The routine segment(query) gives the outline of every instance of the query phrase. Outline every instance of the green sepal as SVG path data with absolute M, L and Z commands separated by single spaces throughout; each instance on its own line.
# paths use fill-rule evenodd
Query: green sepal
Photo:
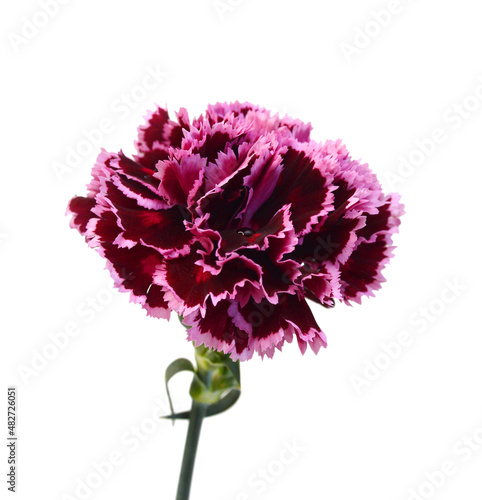
M 203 346 L 195 348 L 195 356 L 197 367 L 196 372 L 198 376 L 194 378 L 191 385 L 190 394 L 193 399 L 198 402 L 210 405 L 218 403 L 225 394 L 231 390 L 240 390 L 239 366 L 228 356 L 223 353 L 211 350 Z

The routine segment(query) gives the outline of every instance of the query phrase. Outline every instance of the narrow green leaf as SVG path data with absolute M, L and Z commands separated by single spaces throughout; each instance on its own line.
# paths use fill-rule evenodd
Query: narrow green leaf
M 172 415 L 174 415 L 174 410 L 168 384 L 172 377 L 179 373 L 183 371 L 191 371 L 195 376 L 195 370 L 193 364 L 188 359 L 184 358 L 179 358 L 171 363 L 167 368 L 165 374 L 165 383 L 170 407 Z
M 240 396 L 241 391 L 232 389 L 227 395 L 222 398 L 215 404 L 208 405 L 206 415 L 206 417 L 214 416 L 227 410 L 233 406 L 238 400 Z M 173 420 L 190 420 L 190 411 L 186 411 L 163 417 L 162 418 Z

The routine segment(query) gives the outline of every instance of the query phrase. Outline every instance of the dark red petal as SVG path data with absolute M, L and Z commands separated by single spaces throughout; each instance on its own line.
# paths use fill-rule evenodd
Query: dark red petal
M 153 187 L 155 192 L 160 182 L 154 176 L 156 171 L 146 167 L 144 167 L 138 163 L 127 157 L 121 152 L 119 155 L 119 160 L 117 165 L 111 161 L 112 166 L 117 166 L 118 171 L 128 177 L 139 182 L 147 187 Z
M 292 220 L 296 234 L 301 234 L 309 227 L 316 222 L 316 216 L 322 215 L 326 212 L 325 207 L 329 190 L 326 180 L 319 169 L 315 167 L 314 160 L 301 151 L 290 148 L 283 158 L 283 167 L 276 186 L 272 194 L 255 215 L 253 219 L 259 226 L 263 226 L 277 211 L 285 205 L 291 204 Z
M 319 231 L 310 233 L 305 236 L 302 244 L 298 246 L 290 257 L 303 261 L 314 261 L 321 263 L 328 261 L 333 262 L 339 261 L 345 262 L 353 249 L 356 239 L 356 229 L 363 224 L 363 219 L 350 219 L 342 218 L 335 222 L 326 223 Z
M 159 307 L 167 309 L 168 305 L 164 298 L 164 293 L 161 287 L 157 285 L 152 285 L 147 293 L 147 300 L 146 302 L 150 307 L 155 308 Z
M 97 217 L 92 211 L 96 203 L 95 198 L 87 197 L 75 197 L 70 201 L 67 212 L 73 215 L 71 223 L 71 227 L 78 229 L 81 234 L 85 235 L 87 229 L 87 225 L 89 221 L 93 218 Z
M 169 158 L 169 155 L 167 149 L 158 149 L 144 152 L 140 155 L 134 155 L 136 162 L 147 168 L 154 170 L 156 166 L 159 161 L 163 161 Z
M 259 303 L 251 301 L 244 307 L 240 311 L 247 323 L 252 324 L 252 337 L 255 339 L 267 339 L 271 336 L 276 335 L 280 330 L 288 332 L 294 331 L 298 337 L 298 341 L 306 347 L 306 342 L 315 342 L 316 346 L 322 345 L 326 345 L 326 340 L 317 323 L 308 305 L 305 300 L 299 298 L 295 295 L 282 294 L 278 304 L 274 305 L 265 300 Z
M 337 187 L 334 192 L 334 211 L 329 215 L 332 217 L 339 218 L 346 210 L 346 208 L 349 204 L 353 197 L 356 193 L 356 187 L 349 188 L 347 182 L 342 179 L 336 179 L 333 184 Z
M 165 129 L 170 120 L 167 110 L 162 108 L 156 108 L 158 109 L 150 114 L 145 125 L 138 128 L 138 137 L 137 146 L 139 151 L 150 151 L 154 149 L 157 142 L 161 144 L 166 142 L 165 133 Z
M 118 155 L 114 155 L 107 160 L 106 165 L 111 170 L 110 177 L 112 181 L 120 191 L 128 197 L 136 200 L 137 205 L 147 208 L 165 208 L 166 204 L 161 197 L 158 187 L 160 181 L 153 176 L 157 172 L 143 166 L 119 153 Z
M 219 254 L 222 256 L 241 248 L 254 248 L 262 250 L 268 250 L 269 255 L 275 262 L 280 260 L 283 255 L 289 253 L 294 247 L 297 240 L 294 236 L 290 219 L 289 207 L 286 206 L 277 213 L 273 217 L 264 227 L 254 230 L 250 228 L 245 228 L 221 230 L 219 232 L 222 238 Z
M 182 127 L 176 124 L 177 125 L 172 126 L 168 137 L 168 141 L 171 146 L 177 148 L 181 147 L 183 136 L 183 131 Z
M 254 265 L 241 258 L 236 258 L 222 263 L 222 267 L 218 274 L 205 271 L 203 267 L 197 263 L 203 257 L 198 252 L 201 248 L 196 244 L 188 255 L 166 260 L 164 271 L 158 280 L 159 284 L 166 284 L 173 292 L 173 301 L 177 303 L 179 309 L 192 309 L 198 307 L 203 307 L 208 296 L 212 297 L 214 302 L 227 297 L 232 297 L 236 288 L 241 287 L 247 281 L 258 282 L 260 277 Z
M 252 337 L 258 339 L 267 338 L 277 333 L 284 328 L 288 328 L 288 325 L 284 319 L 284 312 L 286 308 L 286 302 L 288 295 L 284 294 L 280 299 L 279 304 L 272 304 L 265 299 L 258 303 L 251 300 L 245 306 L 239 309 L 245 321 L 252 326 Z
M 118 224 L 118 220 L 116 215 L 110 210 L 106 210 L 101 213 L 99 217 L 96 221 L 95 226 L 91 229 L 92 237 L 95 233 L 94 241 L 92 242 L 92 246 L 97 246 L 98 243 L 113 243 L 122 231 Z
M 135 242 L 141 242 L 147 245 L 152 246 L 161 250 L 168 250 L 173 249 L 182 250 L 191 240 L 191 235 L 186 229 L 183 223 L 184 219 L 183 216 L 177 207 L 164 210 L 156 210 L 130 209 L 116 206 L 116 212 L 120 220 L 121 225 L 125 229 L 124 238 Z
M 207 304 L 205 317 L 199 316 L 199 321 L 198 326 L 201 333 L 210 333 L 216 339 L 222 342 L 229 344 L 234 341 L 235 345 L 235 349 L 237 353 L 243 352 L 248 346 L 248 341 L 249 337 L 248 333 L 242 330 L 236 326 L 228 312 L 231 302 L 227 300 L 222 300 L 214 307 L 210 300 Z
M 387 231 L 394 232 L 396 231 L 396 226 L 398 226 L 400 222 L 399 218 L 403 211 L 403 207 L 399 203 L 398 196 L 389 195 L 385 199 L 384 203 L 378 207 L 378 213 L 373 215 L 371 214 L 366 214 L 366 225 L 357 232 L 359 236 L 364 238 L 368 241 L 372 238 L 374 234 Z
M 153 276 L 163 261 L 162 256 L 156 251 L 148 247 L 137 245 L 132 248 L 120 248 L 112 244 L 103 244 L 102 248 L 104 256 L 110 263 L 109 267 L 114 278 L 115 284 L 123 290 L 131 290 L 137 297 L 145 298 L 151 285 L 153 285 Z
M 158 161 L 169 159 L 169 147 L 177 148 L 181 147 L 183 136 L 183 129 L 189 127 L 189 119 L 186 111 L 181 110 L 177 115 L 181 125 L 170 119 L 167 110 L 159 107 L 156 111 L 149 113 L 146 119 L 146 124 L 138 128 L 138 138 L 136 142 L 136 147 L 139 153 L 136 157 L 136 161 L 146 167 L 154 168 Z
M 339 272 L 336 266 L 322 266 L 316 273 L 307 273 L 301 282 L 302 282 L 303 289 L 308 298 L 324 305 L 332 305 L 332 299 L 336 298 L 340 299 L 342 298 L 339 290 Z
M 226 147 L 228 143 L 232 138 L 228 132 L 215 131 L 214 133 L 206 135 L 203 144 L 193 149 L 193 154 L 200 154 L 200 156 L 207 158 L 207 162 L 214 162 L 218 156 L 219 152 L 226 152 Z
M 237 185 L 233 182 L 226 185 L 222 190 L 211 193 L 200 200 L 200 209 L 203 214 L 209 214 L 208 223 L 209 227 L 215 230 L 229 229 L 231 225 L 238 226 L 234 221 L 239 212 L 245 207 L 248 196 L 248 190 L 245 186 Z
M 163 260 L 162 256 L 156 251 L 145 246 L 137 245 L 131 248 L 120 248 L 110 243 L 102 244 L 101 252 L 108 262 L 107 266 L 110 271 L 116 286 L 122 291 L 130 292 L 133 301 L 141 304 L 150 316 L 161 318 L 169 319 L 171 310 L 166 302 L 162 288 L 153 282 L 153 276 L 160 267 Z
M 250 249 L 245 249 L 238 252 L 247 258 L 261 268 L 262 274 L 261 283 L 268 298 L 275 300 L 279 293 L 284 292 L 293 293 L 298 287 L 292 282 L 299 276 L 298 264 L 292 260 L 274 263 L 266 252 L 258 251 Z
M 113 182 L 118 189 L 126 196 L 136 201 L 136 205 L 146 208 L 166 208 L 166 203 L 160 196 L 144 186 L 142 184 L 127 178 L 121 175 L 115 177 Z
M 160 189 L 163 197 L 168 203 L 173 204 L 183 203 L 185 206 L 186 204 L 187 197 L 183 190 L 179 180 L 180 170 L 180 164 L 175 160 L 167 160 L 162 162 L 158 165 L 159 173 L 158 171 L 157 176 L 160 181 Z
M 146 302 L 142 305 L 148 312 L 151 316 L 164 318 L 169 320 L 170 313 L 170 309 L 168 304 L 166 300 L 164 292 L 160 286 L 154 284 L 149 287 L 146 298 Z
M 381 275 L 381 271 L 385 264 L 390 253 L 389 245 L 390 237 L 382 233 L 378 235 L 374 241 L 370 243 L 361 241 L 346 263 L 340 267 L 340 273 L 341 290 L 345 301 L 353 300 L 358 302 L 363 294 L 373 295 L 371 291 L 380 288 L 380 283 L 384 280 Z

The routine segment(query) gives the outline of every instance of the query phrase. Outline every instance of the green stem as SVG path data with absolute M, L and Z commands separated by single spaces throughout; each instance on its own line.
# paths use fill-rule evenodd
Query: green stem
M 176 500 L 188 500 L 189 498 L 192 478 L 196 454 L 202 425 L 203 419 L 206 415 L 207 405 L 205 404 L 199 403 L 193 400 L 190 416 L 189 424 L 184 451 L 177 492 Z

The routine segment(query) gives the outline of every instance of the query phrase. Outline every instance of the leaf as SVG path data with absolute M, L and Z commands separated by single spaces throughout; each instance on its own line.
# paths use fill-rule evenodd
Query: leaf
M 165 374 L 165 381 L 167 394 L 172 415 L 174 415 L 174 410 L 168 384 L 172 377 L 179 373 L 183 371 L 191 371 L 195 376 L 195 370 L 193 364 L 188 359 L 184 358 L 179 358 L 171 363 L 167 368 Z
M 233 406 L 236 403 L 240 396 L 241 390 L 232 389 L 227 395 L 222 398 L 216 403 L 208 406 L 206 413 L 206 417 L 214 416 L 227 410 Z M 186 411 L 184 412 L 178 413 L 163 417 L 162 418 L 174 420 L 190 420 L 190 411 Z

